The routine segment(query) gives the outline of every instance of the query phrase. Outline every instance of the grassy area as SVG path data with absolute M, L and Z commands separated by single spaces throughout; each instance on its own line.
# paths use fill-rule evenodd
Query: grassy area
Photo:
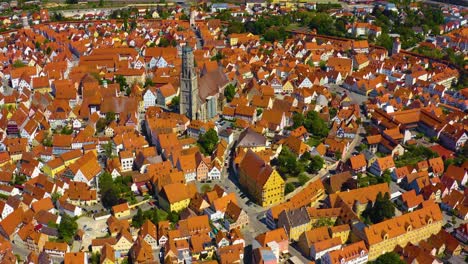
M 158 220 L 159 219 L 161 221 L 167 220 L 168 216 L 168 213 L 163 210 L 159 209 L 157 209 Z
M 374 185 L 379 183 L 377 177 L 371 174 L 364 174 L 360 177 L 358 177 L 358 187 L 360 187 L 360 188 L 369 186 Z
M 306 145 L 307 144 L 312 147 L 315 147 L 321 143 L 321 139 L 317 137 L 312 136 L 306 141 Z
M 289 30 L 296 30 L 303 29 L 303 27 L 302 27 L 297 23 L 292 23 L 290 24 L 284 29 Z

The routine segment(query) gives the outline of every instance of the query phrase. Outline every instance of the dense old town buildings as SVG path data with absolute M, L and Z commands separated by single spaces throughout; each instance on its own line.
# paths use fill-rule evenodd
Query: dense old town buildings
M 468 50 L 467 7 L 444 4 L 438 9 L 421 2 L 395 4 L 384 2 L 328 4 L 283 0 L 278 1 L 248 0 L 244 3 L 169 3 L 134 4 L 117 8 L 104 0 L 97 9 L 93 3 L 64 4 L 17 1 L 0 2 L 0 263 L 224 263 L 325 263 L 354 264 L 388 258 L 410 263 L 462 263 L 468 238 L 468 159 L 468 94 L 465 59 Z

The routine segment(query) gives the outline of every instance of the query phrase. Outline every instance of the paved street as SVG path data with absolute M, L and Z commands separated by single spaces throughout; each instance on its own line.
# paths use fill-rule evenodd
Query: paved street
M 13 251 L 15 254 L 20 256 L 21 260 L 26 260 L 28 255 L 29 255 L 30 251 L 21 246 L 16 245 L 18 244 L 12 243 L 12 247 Z

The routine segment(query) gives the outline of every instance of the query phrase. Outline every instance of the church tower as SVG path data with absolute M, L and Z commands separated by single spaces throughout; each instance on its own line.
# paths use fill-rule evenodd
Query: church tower
M 194 64 L 194 59 L 193 50 L 190 46 L 186 45 L 182 48 L 182 68 L 180 80 L 180 113 L 186 115 L 190 120 L 197 119 L 197 112 L 199 108 L 199 101 L 198 80 L 196 70 Z
M 391 55 L 398 54 L 400 52 L 401 48 L 401 43 L 399 37 L 396 37 L 393 42 L 392 50 Z

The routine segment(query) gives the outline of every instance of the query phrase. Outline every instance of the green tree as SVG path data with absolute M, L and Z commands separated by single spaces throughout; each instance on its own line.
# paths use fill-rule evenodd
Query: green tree
M 63 21 L 64 19 L 63 15 L 61 13 L 55 12 L 52 15 L 52 16 L 51 20 L 54 21 Z
M 198 141 L 197 141 L 200 147 L 201 152 L 206 155 L 211 155 L 213 151 L 214 151 L 219 140 L 217 133 L 214 129 L 209 129 L 205 134 L 201 134 L 199 137 Z
M 210 185 L 206 184 L 203 184 L 200 189 L 201 189 L 201 192 L 204 193 L 211 191 L 211 189 Z
M 119 198 L 115 189 L 113 188 L 111 188 L 102 193 L 101 199 L 102 203 L 105 208 L 109 209 L 113 206 L 117 205 L 119 202 Z
M 390 199 L 390 196 L 388 192 L 383 195 L 379 192 L 376 198 L 376 200 L 373 206 L 369 206 L 363 211 L 362 216 L 362 217 L 366 218 L 368 217 L 371 222 L 375 224 L 391 218 L 395 216 L 395 207 L 393 203 Z
M 226 98 L 227 102 L 231 102 L 234 97 L 236 92 L 236 88 L 233 84 L 229 84 L 228 87 L 227 85 L 224 91 L 224 95 Z
M 75 219 L 71 217 L 67 214 L 63 214 L 61 220 L 61 221 L 58 227 L 59 238 L 62 239 L 68 243 L 70 243 L 73 239 L 74 235 L 75 235 L 78 228 L 78 226 Z
M 126 90 L 129 86 L 127 83 L 127 82 L 124 76 L 121 75 L 117 75 L 115 78 L 115 82 L 119 84 L 120 88 L 121 93 L 122 92 Z
M 315 228 L 326 226 L 332 226 L 334 225 L 334 221 L 330 218 L 324 217 L 320 217 L 313 225 L 314 229 Z
M 227 31 L 227 34 L 240 33 L 244 33 L 245 31 L 244 24 L 240 22 L 236 21 L 231 21 L 229 24 Z
M 90 263 L 93 264 L 100 264 L 100 258 L 101 256 L 99 252 L 96 252 L 92 253 L 92 254 L 90 258 Z
M 382 173 L 381 177 L 378 178 L 378 182 L 381 183 L 390 183 L 391 181 L 391 174 L 390 170 L 386 169 L 388 170 L 386 170 Z
M 132 226 L 136 228 L 140 228 L 143 224 L 145 220 L 145 218 L 141 209 L 142 208 L 138 208 L 137 213 L 133 216 L 132 221 Z
M 168 220 L 173 223 L 177 223 L 179 221 L 180 217 L 178 213 L 173 211 L 169 212 L 168 216 Z
M 166 47 L 170 46 L 170 42 L 166 37 L 162 37 L 159 42 L 158 46 L 161 47 Z
M 297 112 L 293 114 L 293 116 L 292 121 L 293 119 L 293 124 L 292 128 L 295 129 L 303 125 L 305 120 L 304 115 L 301 113 L 297 113 Z
M 373 263 L 374 264 L 403 264 L 407 263 L 403 261 L 397 253 L 393 252 L 388 252 L 384 254 L 379 256 Z
M 27 66 L 26 65 L 24 62 L 18 59 L 19 60 L 14 61 L 13 65 L 11 65 L 15 68 L 19 68 Z
M 68 4 L 77 4 L 78 2 L 78 0 L 66 0 L 65 3 Z
M 99 177 L 98 182 L 99 188 L 101 192 L 104 192 L 113 187 L 113 182 L 112 175 L 108 172 L 103 172 Z
M 183 13 L 180 18 L 180 20 L 184 20 L 189 21 L 190 19 L 188 15 L 184 13 Z
M 130 29 L 133 31 L 137 26 L 137 22 L 134 20 L 132 20 L 130 24 Z
M 302 186 L 304 186 L 309 180 L 310 179 L 306 174 L 302 173 L 298 176 L 298 183 Z
M 393 45 L 393 41 L 390 36 L 386 33 L 382 33 L 377 37 L 375 43 L 377 44 L 375 45 L 381 46 L 387 49 L 387 50 L 389 53 L 392 49 Z
M 101 132 L 103 132 L 107 125 L 106 119 L 102 118 L 101 119 L 100 117 L 96 123 L 96 131 L 100 133 Z
M 53 192 L 55 193 L 52 193 L 51 198 L 53 202 L 53 204 L 57 204 L 55 203 L 60 199 L 61 195 L 61 194 L 57 192 Z
M 306 114 L 304 122 L 304 126 L 307 130 L 309 132 L 316 136 L 323 138 L 327 136 L 328 136 L 329 130 L 327 123 L 321 118 L 320 117 L 318 113 L 314 111 L 310 111 Z
M 308 163 L 312 158 L 311 154 L 309 154 L 311 153 L 307 151 L 305 152 L 304 153 L 300 158 L 300 161 L 304 163 Z
M 330 118 L 334 118 L 336 115 L 338 111 L 336 108 L 332 107 L 329 109 L 329 112 Z
M 101 201 L 104 207 L 106 208 L 110 208 L 115 205 L 118 204 L 119 200 L 119 193 L 123 193 L 122 192 L 119 188 L 122 184 L 117 181 L 122 181 L 123 176 L 116 179 L 119 179 L 115 182 L 113 181 L 112 176 L 109 172 L 103 172 L 99 177 L 99 188 L 101 196 Z
M 151 78 L 146 78 L 144 85 L 144 88 L 146 88 L 150 86 L 154 86 L 154 84 Z M 153 42 L 152 44 L 154 44 Z
M 311 173 L 316 173 L 322 169 L 324 165 L 324 161 L 322 157 L 318 155 L 311 157 L 311 159 L 308 168 L 308 172 Z
M 327 62 L 321 60 L 319 63 L 319 66 L 321 70 L 326 71 L 327 67 Z
M 302 163 L 298 162 L 297 157 L 288 147 L 283 147 L 277 159 L 277 169 L 280 174 L 285 178 L 289 176 L 296 177 L 300 175 L 303 171 L 304 169 Z
M 113 143 L 110 139 L 103 147 L 105 156 L 108 158 L 111 158 L 113 155 Z
M 356 150 L 360 152 L 364 151 L 364 150 L 368 149 L 368 148 L 367 144 L 363 143 L 360 144 L 360 145 L 356 147 Z
M 289 182 L 287 184 L 286 182 L 285 189 L 285 194 L 288 194 L 294 191 L 295 189 L 295 187 L 293 183 Z
M 309 27 L 312 29 L 316 29 L 318 34 L 333 35 L 337 34 L 334 25 L 334 21 L 332 17 L 326 13 L 322 13 L 320 12 L 311 18 L 311 19 L 309 23 Z
M 211 58 L 211 61 L 215 61 L 219 62 L 226 57 L 224 55 L 223 53 L 219 51 L 220 52 L 215 53 L 217 54 L 215 55 Z
M 180 98 L 179 96 L 175 96 L 171 101 L 171 106 L 174 107 L 178 107 L 180 103 Z
M 113 121 L 117 120 L 116 119 L 116 114 L 113 112 L 107 112 L 105 116 L 106 123 L 109 124 Z
M 25 183 L 27 179 L 25 175 L 21 174 L 15 174 L 14 179 L 14 184 L 17 185 L 21 185 Z
M 73 129 L 70 127 L 65 126 L 65 128 L 64 126 L 60 132 L 60 134 L 71 135 L 73 133 Z
M 339 160 L 340 159 L 343 157 L 343 153 L 339 151 L 336 151 L 335 154 L 335 159 Z

